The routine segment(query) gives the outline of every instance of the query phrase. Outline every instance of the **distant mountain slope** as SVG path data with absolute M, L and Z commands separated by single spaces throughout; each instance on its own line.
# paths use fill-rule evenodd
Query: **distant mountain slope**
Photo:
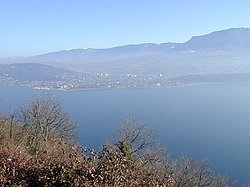
M 0 75 L 7 75 L 17 80 L 37 80 L 52 81 L 59 80 L 57 76 L 58 75 L 69 71 L 61 68 L 58 68 L 42 64 L 28 63 L 18 63 L 16 64 L 4 65 L 0 65 Z
M 225 30 L 213 32 L 202 36 L 195 36 L 186 42 L 184 43 L 169 43 L 155 44 L 151 43 L 122 46 L 104 49 L 80 49 L 64 50 L 31 57 L 21 58 L 10 58 L 0 60 L 0 63 L 38 63 L 43 64 L 76 70 L 87 71 L 124 72 L 152 72 L 156 73 L 163 72 L 171 74 L 196 74 L 217 73 L 250 72 L 250 29 L 246 28 L 234 28 Z
M 197 36 L 193 37 L 188 41 L 184 43 L 177 48 L 179 51 L 186 50 L 213 50 L 211 49 L 218 50 L 241 50 L 250 49 L 250 29 L 246 28 L 240 28 L 236 29 L 236 28 L 226 30 L 213 32 L 209 34 L 201 36 Z

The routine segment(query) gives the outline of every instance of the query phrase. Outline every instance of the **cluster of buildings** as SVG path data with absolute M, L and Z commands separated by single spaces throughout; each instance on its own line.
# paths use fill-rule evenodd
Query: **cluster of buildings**
M 0 85 L 8 85 L 27 86 L 32 87 L 38 89 L 56 89 L 65 90 L 88 89 L 110 89 L 133 88 L 156 88 L 173 86 L 180 85 L 184 84 L 184 82 L 178 80 L 178 75 L 177 77 L 168 75 L 161 74 L 145 73 L 137 74 L 139 73 L 114 73 L 92 72 L 66 72 L 68 73 L 63 73 L 56 75 L 54 80 L 17 80 L 10 76 L 4 75 L 0 75 Z

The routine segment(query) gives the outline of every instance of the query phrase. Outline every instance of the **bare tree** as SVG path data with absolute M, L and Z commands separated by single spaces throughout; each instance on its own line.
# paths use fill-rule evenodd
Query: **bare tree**
M 237 187 L 237 183 L 233 184 L 230 183 L 230 178 L 228 176 L 218 175 L 219 176 L 214 176 L 213 179 L 212 185 L 210 186 L 223 187 Z
M 16 144 L 18 142 L 19 134 L 20 134 L 19 131 L 20 130 L 16 124 L 15 114 L 14 112 L 7 116 L 1 116 L 0 119 L 0 137 L 1 143 L 2 145 L 5 141 L 5 144 Z
M 64 112 L 63 109 L 59 103 L 55 98 L 48 96 L 43 96 L 34 98 L 28 103 L 21 107 L 17 115 L 18 121 L 21 125 L 23 129 L 24 133 L 28 133 L 29 137 L 28 138 L 28 144 L 37 149 L 37 145 L 46 149 L 50 141 L 54 139 L 59 139 L 63 141 L 69 141 L 73 139 L 75 135 L 75 129 L 76 125 L 70 118 L 67 113 Z
M 162 181 L 164 181 L 168 173 L 169 164 L 170 158 L 164 146 L 161 144 L 159 142 L 154 135 L 154 133 L 143 121 L 139 120 L 134 117 L 127 117 L 122 123 L 120 127 L 114 132 L 114 136 L 111 140 L 111 144 L 121 152 L 126 158 L 134 163 L 134 167 L 138 170 L 145 171 L 145 170 L 155 177 Z M 154 171 L 150 173 L 149 171 Z
M 222 186 L 227 187 L 229 182 L 226 177 L 223 176 L 219 177 L 215 177 L 212 171 L 209 167 L 208 162 L 204 161 L 197 161 L 185 156 L 175 161 L 174 161 L 171 167 L 172 169 L 171 178 L 176 182 L 174 182 L 176 187 L 187 187 L 191 186 L 196 187 L 203 187 Z
M 153 132 L 151 129 L 149 129 L 143 121 L 139 120 L 134 117 L 126 117 L 124 121 L 122 123 L 114 133 L 113 137 L 111 140 L 111 144 L 115 145 L 127 158 L 131 159 L 133 154 L 141 152 L 143 150 L 147 150 L 145 149 L 156 143 L 156 140 L 154 139 Z
M 7 137 L 8 129 L 6 127 L 6 118 L 2 116 L 0 116 L 0 145 L 4 144 L 4 142 Z

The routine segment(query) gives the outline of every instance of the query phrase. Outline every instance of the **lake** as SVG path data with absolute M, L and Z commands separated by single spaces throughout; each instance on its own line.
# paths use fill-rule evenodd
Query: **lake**
M 208 160 L 211 166 L 216 172 L 230 175 L 233 179 L 237 179 L 242 182 L 247 182 L 250 177 L 249 173 L 250 169 L 250 83 L 225 83 L 221 84 L 212 84 L 200 85 L 189 87 L 182 87 L 158 89 L 140 89 L 108 90 L 82 91 L 76 91 L 34 90 L 29 88 L 15 87 L 0 87 L 0 112 L 7 113 L 27 101 L 33 96 L 49 93 L 51 95 L 56 96 L 65 108 L 65 109 L 79 125 L 78 129 L 81 145 L 99 149 L 105 141 L 111 134 L 112 130 L 119 125 L 126 116 L 134 116 L 144 121 L 149 126 L 155 130 L 156 134 L 162 142 L 166 145 L 167 149 L 172 156 L 176 158 L 184 154 L 200 160 Z

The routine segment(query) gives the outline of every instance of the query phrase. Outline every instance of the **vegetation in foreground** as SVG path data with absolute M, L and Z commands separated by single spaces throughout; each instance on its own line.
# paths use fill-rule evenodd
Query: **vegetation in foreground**
M 148 186 L 177 187 L 221 187 L 238 186 L 235 184 L 230 183 L 229 177 L 217 175 L 210 169 L 207 162 L 196 161 L 187 157 L 183 157 L 177 160 L 170 158 L 164 149 L 153 136 L 153 132 L 141 121 L 131 117 L 126 118 L 111 138 L 105 143 L 100 151 L 95 151 L 81 146 L 77 144 L 75 139 L 76 125 L 64 111 L 60 104 L 54 98 L 48 97 L 40 97 L 32 99 L 29 103 L 24 105 L 8 116 L 0 116 L 0 186 L 96 186 Z

